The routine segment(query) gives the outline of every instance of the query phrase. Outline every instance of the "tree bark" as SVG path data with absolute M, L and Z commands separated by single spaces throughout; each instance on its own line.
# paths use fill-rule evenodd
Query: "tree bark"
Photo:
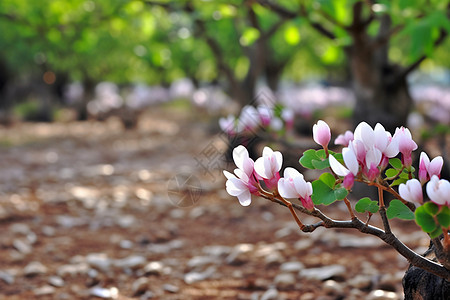
M 446 300 L 450 299 L 450 282 L 440 277 L 430 273 L 420 268 L 411 265 L 406 272 L 402 282 L 405 296 L 404 300 Z M 430 243 L 430 247 L 424 255 L 426 257 L 436 261 L 436 258 L 433 258 L 435 249 L 434 245 Z
M 355 126 L 363 120 L 373 126 L 377 123 L 382 123 L 387 131 L 394 132 L 396 127 L 404 126 L 412 106 L 412 99 L 409 94 L 406 79 L 401 73 L 401 68 L 389 62 L 388 55 L 388 43 L 374 48 L 372 40 L 368 35 L 363 22 L 356 16 L 354 22 L 350 29 L 354 44 L 346 50 L 349 60 L 352 77 L 352 86 L 356 99 L 356 103 L 354 111 L 353 120 Z M 386 35 L 391 26 L 391 21 L 389 15 L 383 15 L 381 19 L 379 32 L 379 36 Z M 358 13 L 357 8 L 355 8 L 355 17 Z

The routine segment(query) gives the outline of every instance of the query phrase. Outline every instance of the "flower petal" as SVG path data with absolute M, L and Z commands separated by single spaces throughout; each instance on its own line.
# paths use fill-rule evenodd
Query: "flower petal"
M 443 158 L 440 156 L 436 156 L 430 163 L 428 169 L 429 176 L 431 177 L 434 175 L 435 175 L 439 176 L 441 172 L 443 165 Z
M 339 176 L 346 176 L 350 171 L 337 161 L 337 160 L 332 154 L 331 156 L 330 154 L 329 159 L 330 166 L 334 173 L 335 173 Z
M 298 198 L 299 196 L 295 190 L 294 186 L 287 180 L 284 178 L 280 178 L 278 182 L 278 193 L 284 198 Z
M 251 203 L 251 195 L 249 191 L 248 190 L 237 196 L 239 201 L 242 206 L 249 206 Z
M 359 165 L 357 160 L 356 155 L 352 149 L 348 148 L 343 148 L 342 152 L 344 161 L 347 167 L 351 173 L 356 176 L 358 172 L 359 169 Z

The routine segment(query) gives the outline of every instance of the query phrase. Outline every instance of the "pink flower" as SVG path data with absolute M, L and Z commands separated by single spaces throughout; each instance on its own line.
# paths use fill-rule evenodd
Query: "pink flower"
M 425 152 L 422 152 L 420 156 L 419 171 L 419 172 L 418 176 L 421 183 L 422 184 L 423 184 L 427 181 L 434 175 L 438 176 L 439 179 L 442 168 L 443 164 L 443 158 L 440 156 L 435 157 L 431 162 L 429 158 Z
M 234 116 L 232 115 L 230 115 L 226 118 L 220 118 L 219 121 L 219 125 L 222 131 L 229 135 L 235 135 L 236 133 L 235 126 L 236 120 Z
M 239 117 L 238 128 L 238 132 L 240 132 L 244 130 L 253 130 L 260 125 L 260 117 L 258 112 L 256 108 L 250 105 L 246 105 L 248 106 L 244 106 Z
M 416 179 L 411 179 L 406 182 L 406 184 L 403 184 L 403 183 L 399 185 L 399 193 L 402 198 L 410 202 L 421 204 L 423 203 L 423 197 L 422 186 L 418 180 Z
M 226 185 L 226 189 L 229 195 L 237 197 L 241 205 L 248 206 L 251 202 L 251 194 L 257 195 L 259 194 L 258 187 L 258 183 L 256 177 L 254 173 L 254 161 L 250 158 L 247 150 L 244 146 L 240 145 L 233 150 L 233 159 L 235 163 L 238 168 L 234 170 L 235 175 L 227 171 L 223 171 L 223 172 L 227 179 Z
M 286 128 L 288 131 L 292 129 L 294 124 L 294 112 L 292 109 L 288 108 L 284 108 L 281 113 L 281 117 L 284 121 L 286 125 Z
M 336 158 L 332 155 L 329 156 L 329 160 L 330 166 L 334 173 L 338 175 L 344 177 L 344 183 L 343 181 L 344 187 L 348 190 L 352 188 L 354 182 L 354 178 L 358 173 L 359 169 L 359 165 L 355 154 L 352 149 L 347 147 L 342 149 L 343 158 L 346 165 L 348 169 L 338 162 Z
M 356 128 L 354 134 L 354 139 L 362 142 L 366 151 L 374 147 L 380 151 L 385 156 L 389 158 L 395 157 L 399 153 L 398 147 L 398 143 L 392 138 L 390 133 L 386 131 L 382 125 L 378 123 L 376 124 L 374 129 L 369 125 L 365 122 L 361 122 Z
M 263 126 L 267 126 L 270 124 L 273 117 L 273 111 L 270 107 L 266 106 L 260 106 L 257 108 L 259 115 L 260 119 Z
M 412 136 L 409 130 L 406 128 L 402 126 L 402 127 L 396 129 L 393 139 L 397 142 L 399 148 L 399 152 L 403 153 L 402 154 L 402 161 L 404 165 L 408 168 L 410 167 L 412 163 L 412 159 L 411 155 L 412 151 L 416 150 L 417 148 L 417 144 L 412 140 Z
M 365 159 L 367 169 L 364 172 L 369 181 L 373 181 L 380 173 L 380 171 L 378 168 L 382 158 L 382 154 L 380 150 L 374 147 L 367 151 Z
M 278 151 L 274 151 L 268 147 L 264 147 L 263 151 L 262 156 L 255 161 L 254 168 L 256 174 L 263 178 L 266 184 L 269 189 L 273 189 L 275 188 L 280 177 L 279 172 L 281 168 L 283 160 L 282 154 Z
M 325 121 L 319 120 L 313 127 L 313 138 L 315 142 L 323 147 L 323 148 L 327 148 L 329 142 L 331 138 L 331 132 L 329 127 Z
M 438 205 L 447 206 L 450 208 L 450 182 L 444 179 L 439 180 L 439 178 L 435 175 L 433 175 L 427 185 L 426 188 L 427 193 L 431 201 Z
M 280 195 L 284 198 L 296 198 L 301 200 L 303 206 L 309 210 L 313 210 L 314 205 L 311 199 L 312 192 L 313 192 L 311 183 L 305 181 L 303 175 L 293 168 L 287 167 L 284 171 L 284 178 L 280 178 L 278 182 L 278 191 Z
M 341 134 L 335 139 L 334 144 L 337 145 L 342 145 L 346 147 L 349 145 L 350 141 L 352 141 L 354 138 L 353 132 L 352 132 L 348 130 L 343 134 Z

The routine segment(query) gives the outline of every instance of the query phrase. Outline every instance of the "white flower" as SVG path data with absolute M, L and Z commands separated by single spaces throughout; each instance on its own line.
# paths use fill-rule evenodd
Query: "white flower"
M 433 175 L 430 181 L 427 185 L 426 188 L 427 193 L 431 201 L 439 205 L 445 205 L 450 207 L 450 182 L 444 179 L 439 180 L 439 178 L 435 175 Z
M 238 123 L 238 131 L 248 130 L 252 130 L 256 128 L 256 127 L 260 125 L 260 117 L 258 112 L 255 107 L 249 105 L 245 106 L 244 106 L 241 112 Z
M 295 169 L 291 167 L 287 167 L 284 171 L 284 178 L 280 178 L 278 182 L 278 191 L 280 195 L 284 198 L 306 198 L 312 194 L 312 187 L 311 183 L 305 181 L 303 175 Z
M 284 171 L 284 178 L 280 178 L 278 181 L 278 191 L 280 195 L 284 198 L 293 198 L 300 199 L 303 206 L 309 210 L 313 210 L 314 206 L 311 197 L 313 191 L 311 183 L 305 181 L 303 175 L 293 168 L 287 167 Z
M 255 161 L 254 168 L 256 173 L 260 176 L 265 179 L 271 179 L 276 176 L 276 174 L 280 171 L 282 164 L 283 160 L 282 155 L 279 151 L 274 151 L 268 147 L 264 147 L 263 152 L 263 156 L 259 158 Z
M 411 179 L 406 182 L 406 184 L 403 184 L 403 183 L 399 185 L 399 193 L 402 198 L 410 202 L 414 202 L 420 204 L 424 203 L 423 202 L 423 196 L 422 187 L 420 183 L 417 179 Z
M 229 195 L 237 197 L 239 201 L 242 206 L 246 206 L 250 205 L 251 201 L 251 194 L 249 188 L 249 178 L 243 171 L 239 169 L 235 169 L 236 176 L 229 172 L 224 170 L 223 172 L 227 179 L 226 186 L 226 190 Z
M 351 173 L 356 176 L 358 172 L 359 168 L 358 162 L 355 154 L 353 150 L 347 147 L 342 149 L 343 158 L 346 166 L 347 166 L 347 168 L 338 162 L 336 158 L 332 155 L 329 156 L 329 158 L 330 166 L 334 173 L 335 173 L 339 176 L 345 176 Z
M 222 131 L 223 131 L 228 134 L 234 134 L 236 133 L 235 128 L 235 124 L 236 120 L 234 116 L 232 115 L 230 115 L 226 118 L 220 118 L 219 121 L 219 125 Z

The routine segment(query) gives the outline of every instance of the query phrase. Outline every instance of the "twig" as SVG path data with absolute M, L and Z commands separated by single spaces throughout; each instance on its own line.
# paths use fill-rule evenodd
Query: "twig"
M 310 225 L 304 225 L 302 232 L 313 232 L 317 227 L 336 228 L 354 228 L 361 232 L 376 236 L 394 248 L 400 254 L 404 257 L 413 265 L 423 269 L 448 281 L 450 280 L 450 269 L 445 268 L 443 265 L 432 261 L 414 252 L 404 244 L 391 232 L 386 232 L 379 228 L 362 222 L 357 218 L 353 219 L 350 221 L 338 221 L 330 218 L 323 214 L 320 210 L 316 208 L 312 211 L 310 211 L 299 205 L 291 202 L 292 207 L 299 211 L 308 215 L 316 217 L 323 221 Z M 268 199 L 283 206 L 287 206 L 284 202 L 278 199 Z

